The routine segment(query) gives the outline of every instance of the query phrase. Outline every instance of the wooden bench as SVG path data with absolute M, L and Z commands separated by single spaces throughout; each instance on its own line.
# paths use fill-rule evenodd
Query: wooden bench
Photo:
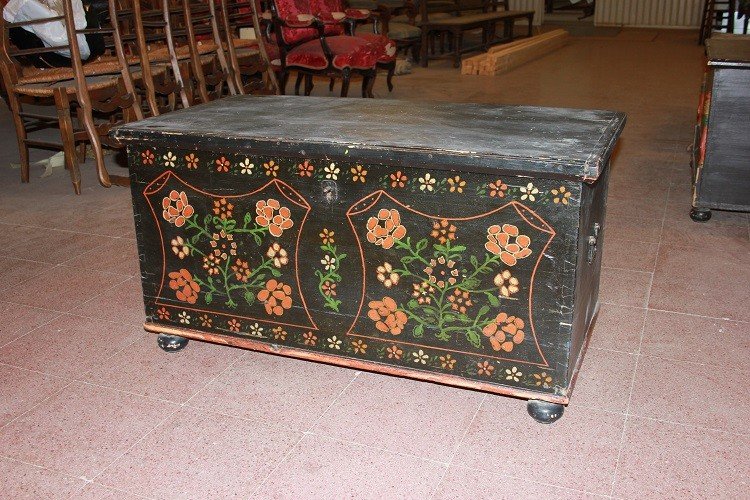
M 508 6 L 508 0 L 481 0 L 475 3 L 468 0 L 458 0 L 443 7 L 435 7 L 433 2 L 422 0 L 419 5 L 421 20 L 419 24 L 422 29 L 422 38 L 420 63 L 424 67 L 428 66 L 428 59 L 453 58 L 454 67 L 459 67 L 462 54 L 479 50 L 487 50 L 493 43 L 512 41 L 514 34 L 514 24 L 517 19 L 527 19 L 528 25 L 528 36 L 532 36 L 532 22 L 535 12 L 531 10 L 521 11 L 510 10 Z M 450 35 L 449 52 L 437 54 L 428 52 L 428 44 L 430 37 L 439 36 L 444 34 Z M 477 29 L 482 29 L 481 43 L 469 46 L 464 46 L 463 41 L 464 32 Z M 503 33 L 499 39 L 496 34 L 496 28 L 499 22 L 503 22 Z M 433 16 L 437 13 L 449 13 L 453 15 L 445 17 Z M 498 10 L 498 6 L 502 6 L 504 10 Z

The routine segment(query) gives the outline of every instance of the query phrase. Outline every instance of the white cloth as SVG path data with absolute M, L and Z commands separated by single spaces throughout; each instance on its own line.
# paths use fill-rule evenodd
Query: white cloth
M 64 15 L 62 1 L 71 1 L 74 18 L 75 29 L 85 29 L 87 24 L 85 13 L 81 0 L 10 0 L 3 10 L 3 18 L 8 22 L 20 22 Z M 49 22 L 24 26 L 24 29 L 34 34 L 41 39 L 45 46 L 51 47 L 69 44 L 65 24 L 63 19 Z M 84 35 L 80 34 L 77 37 L 81 58 L 85 61 L 90 55 L 90 50 Z M 61 50 L 55 52 L 65 57 L 71 58 L 70 50 Z

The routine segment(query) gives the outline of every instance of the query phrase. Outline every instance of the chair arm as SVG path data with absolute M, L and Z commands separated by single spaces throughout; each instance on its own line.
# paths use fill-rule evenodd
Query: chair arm
M 283 18 L 274 16 L 273 21 L 278 23 L 280 25 L 289 28 L 298 28 L 317 27 L 317 25 L 321 24 L 321 20 L 310 14 L 298 14 L 294 16 Z

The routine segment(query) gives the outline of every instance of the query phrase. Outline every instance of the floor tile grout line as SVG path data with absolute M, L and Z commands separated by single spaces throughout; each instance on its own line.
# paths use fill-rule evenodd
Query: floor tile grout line
M 644 315 L 637 350 L 637 355 L 635 360 L 625 412 L 619 446 L 612 477 L 609 496 L 614 496 L 621 459 L 625 444 L 633 394 L 637 375 L 642 355 L 642 347 L 645 330 L 648 318 L 648 308 L 652 291 L 654 278 L 659 257 L 662 247 L 662 241 L 665 223 L 665 218 L 662 218 L 659 234 L 659 242 L 657 248 L 657 255 L 652 268 L 651 276 L 645 302 L 646 312 Z M 664 215 L 666 215 L 669 197 L 671 193 L 671 184 L 667 191 L 667 195 L 664 208 Z
M 2 459 L 26 465 L 34 468 L 51 472 L 69 478 L 78 480 L 83 482 L 82 486 L 77 491 L 85 487 L 88 482 L 87 480 L 79 476 L 76 476 L 72 474 L 52 468 L 24 460 L 0 453 L 0 459 Z
M 447 462 L 425 457 L 411 453 L 393 450 L 387 448 L 351 440 L 342 439 L 334 436 L 330 436 L 326 434 L 317 432 L 306 432 L 305 436 L 312 436 L 344 444 L 379 452 L 385 453 L 390 455 L 411 458 L 436 465 L 447 466 Z
M 360 371 L 355 371 L 354 375 L 343 389 L 333 398 L 329 404 L 321 413 L 304 433 L 312 433 L 315 427 L 337 402 L 340 398 L 356 380 L 362 372 Z
M 42 309 L 42 310 L 50 312 L 54 314 L 53 318 L 34 327 L 30 330 L 0 345 L 0 350 L 7 346 L 28 335 L 38 329 L 48 325 L 59 318 L 65 314 L 61 312 L 52 310 Z M 17 306 L 21 304 L 16 304 L 10 303 Z
M 69 497 L 70 500 L 74 500 L 85 488 L 91 485 L 96 485 L 106 489 L 115 491 L 120 493 L 124 493 L 138 498 L 142 498 L 148 500 L 158 500 L 158 497 L 151 497 L 129 491 L 95 482 L 95 481 L 84 480 L 85 484 Z
M 252 498 L 256 497 L 258 493 L 263 486 L 267 481 L 279 468 L 289 458 L 292 453 L 302 441 L 306 436 L 304 433 L 300 433 L 300 437 L 292 444 L 282 458 L 270 469 L 268 473 L 258 484 L 250 496 Z
M 107 465 L 96 475 L 90 481 L 94 482 L 108 470 L 115 465 L 124 457 L 136 446 L 148 437 L 154 431 L 160 427 L 170 418 L 186 406 L 192 409 L 195 407 L 186 405 L 190 400 L 216 380 L 227 371 L 236 363 L 245 357 L 244 353 L 233 361 L 223 370 L 205 384 L 183 403 L 175 403 L 171 401 L 158 400 L 177 407 L 163 419 L 154 427 L 138 439 L 126 450 L 114 459 L 111 463 Z M 146 396 L 134 394 L 139 397 L 146 397 Z M 108 486 L 102 483 L 103 486 Z
M 2 425 L 0 425 L 0 433 L 6 429 L 14 423 L 25 416 L 29 414 L 38 408 L 43 404 L 59 396 L 64 391 L 74 383 L 74 381 L 70 381 L 59 389 L 55 391 L 35 404 L 25 411 L 21 413 L 9 421 Z
M 487 469 L 471 467 L 463 465 L 453 465 L 453 467 L 471 471 L 486 473 L 494 476 L 517 480 L 561 489 L 573 492 L 589 494 L 605 498 L 612 498 L 611 495 L 592 492 L 588 490 L 582 490 L 559 485 L 542 481 L 538 481 L 534 479 L 530 479 L 525 477 L 508 474 L 498 473 Z
M 718 317 L 702 315 L 698 314 L 672 310 L 649 307 L 641 306 L 637 306 L 615 302 L 607 301 L 600 301 L 600 304 L 625 308 L 643 310 L 666 313 L 688 316 L 714 320 L 720 320 L 746 324 L 750 324 L 750 320 L 744 320 L 725 317 Z
M 452 464 L 456 454 L 463 443 L 471 428 L 475 420 L 486 400 L 488 396 L 485 392 L 464 431 L 454 447 L 454 448 L 449 458 L 446 466 L 439 480 L 437 481 L 435 486 L 428 498 L 431 500 L 434 498 L 443 482 Z

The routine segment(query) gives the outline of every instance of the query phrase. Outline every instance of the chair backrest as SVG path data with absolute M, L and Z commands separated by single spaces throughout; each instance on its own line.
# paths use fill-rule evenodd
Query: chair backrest
M 272 91 L 278 92 L 278 83 L 274 74 L 266 45 L 266 40 L 263 32 L 260 15 L 255 6 L 255 0 L 223 0 L 219 2 L 221 7 L 219 11 L 222 22 L 224 40 L 227 45 L 230 61 L 236 76 L 238 89 L 240 93 L 244 91 L 241 75 L 240 64 L 234 40 L 240 38 L 242 29 L 249 29 L 253 30 L 255 40 L 257 44 L 262 66 L 268 85 Z
M 17 22 L 7 22 L 3 20 L 0 36 L 0 55 L 3 78 L 8 92 L 24 73 L 31 73 L 50 82 L 58 73 L 62 80 L 69 79 L 70 72 L 68 68 L 72 68 L 80 105 L 90 107 L 91 103 L 89 96 L 86 75 L 93 72 L 89 70 L 97 64 L 97 74 L 108 73 L 121 76 L 127 94 L 119 97 L 123 99 L 136 101 L 135 91 L 129 67 L 127 55 L 124 50 L 119 30 L 115 23 L 110 22 L 115 6 L 113 0 L 107 4 L 99 3 L 96 18 L 82 19 L 80 11 L 74 8 L 71 0 L 59 0 L 63 12 L 50 12 L 49 16 Z M 60 29 L 56 36 L 57 44 L 34 37 L 28 37 L 26 28 L 38 27 L 49 22 L 63 23 L 64 30 Z M 25 48 L 18 47 L 11 39 L 14 31 L 21 36 L 21 40 L 32 45 Z M 135 118 L 142 118 L 139 107 L 134 105 Z M 31 70 L 32 66 L 40 67 L 46 65 L 51 69 Z M 82 43 L 86 44 L 84 54 L 87 59 L 83 61 L 81 47 Z M 102 111 L 109 112 L 109 106 L 103 106 Z M 86 24 L 96 24 L 91 28 Z
M 296 19 L 298 15 L 313 15 L 313 8 L 311 0 L 270 0 L 270 6 L 272 11 L 281 19 Z M 317 30 L 313 28 L 292 28 L 281 26 L 278 30 L 281 36 L 280 45 L 296 45 L 313 39 L 318 36 Z

